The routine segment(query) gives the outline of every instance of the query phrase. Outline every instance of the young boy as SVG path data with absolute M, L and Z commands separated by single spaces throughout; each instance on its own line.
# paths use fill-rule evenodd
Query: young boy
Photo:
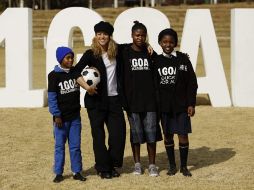
M 191 133 L 191 124 L 190 117 L 194 116 L 195 112 L 196 96 L 198 86 L 196 76 L 191 63 L 186 54 L 173 50 L 177 45 L 178 40 L 177 33 L 172 29 L 166 29 L 159 32 L 158 41 L 163 50 L 163 53 L 155 58 L 155 80 L 158 93 L 160 117 L 164 135 L 164 142 L 169 162 L 169 166 L 168 175 L 175 175 L 177 171 L 176 167 L 174 151 L 174 139 L 173 141 L 174 133 L 178 135 L 179 142 L 180 162 L 181 162 L 180 171 L 184 176 L 192 176 L 192 175 L 187 168 L 187 163 L 189 146 L 188 133 Z
M 66 47 L 58 47 L 56 51 L 56 58 L 60 65 L 56 65 L 53 71 L 49 73 L 48 78 L 48 98 L 49 112 L 53 115 L 54 135 L 55 141 L 54 168 L 54 172 L 56 175 L 53 182 L 58 183 L 64 179 L 62 175 L 63 174 L 65 158 L 65 146 L 66 140 L 68 140 L 69 146 L 71 165 L 71 169 L 74 174 L 73 179 L 83 181 L 87 179 L 81 175 L 82 167 L 82 160 L 80 147 L 81 135 L 81 129 L 80 106 L 80 88 L 76 81 L 73 73 L 73 69 L 74 53 L 70 48 Z

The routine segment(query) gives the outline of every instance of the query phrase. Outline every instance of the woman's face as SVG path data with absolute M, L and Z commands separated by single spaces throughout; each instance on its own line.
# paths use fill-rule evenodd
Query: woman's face
M 147 36 L 146 32 L 142 29 L 138 29 L 134 31 L 133 32 L 132 34 L 133 42 L 136 46 L 141 47 L 145 44 L 146 40 L 146 36 Z
M 98 42 L 102 47 L 107 46 L 110 40 L 110 37 L 107 33 L 103 32 L 97 32 L 96 34 L 96 38 Z

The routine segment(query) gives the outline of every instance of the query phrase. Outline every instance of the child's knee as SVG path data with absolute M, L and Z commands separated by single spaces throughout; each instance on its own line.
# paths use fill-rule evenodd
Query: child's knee
M 173 143 L 174 145 L 174 142 L 173 135 L 169 134 L 171 135 L 164 135 L 164 143 L 165 145 L 172 144 Z
M 189 142 L 188 137 L 188 135 L 178 135 L 179 141 L 181 143 L 188 143 Z

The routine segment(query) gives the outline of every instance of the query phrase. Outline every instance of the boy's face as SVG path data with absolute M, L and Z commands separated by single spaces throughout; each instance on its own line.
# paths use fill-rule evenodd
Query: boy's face
M 61 66 L 64 68 L 68 69 L 72 67 L 74 59 L 73 54 L 70 53 L 66 55 L 62 61 Z
M 141 47 L 145 44 L 146 40 L 146 36 L 147 36 L 146 32 L 142 29 L 138 29 L 134 31 L 133 32 L 132 34 L 133 42 L 136 46 Z
M 172 37 L 174 36 L 168 35 L 164 35 L 161 40 L 160 43 L 159 43 L 162 48 L 164 53 L 169 54 L 173 51 L 176 43 L 174 38 Z

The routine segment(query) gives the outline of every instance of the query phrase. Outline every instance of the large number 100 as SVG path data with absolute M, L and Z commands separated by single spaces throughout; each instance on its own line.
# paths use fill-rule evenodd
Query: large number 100
M 47 101 L 45 89 L 32 90 L 32 10 L 27 8 L 8 8 L 0 15 L 0 43 L 5 41 L 5 50 L 6 54 L 5 67 L 5 71 L 6 81 L 5 88 L 0 88 L 0 107 L 40 107 L 45 106 Z M 222 107 L 231 106 L 231 100 L 225 76 L 211 15 L 209 9 L 200 9 L 196 10 L 187 10 L 181 43 L 181 50 L 188 53 L 194 68 L 196 67 L 199 45 L 201 45 L 204 61 L 204 65 L 206 76 L 198 78 L 198 93 L 205 93 L 209 95 L 212 105 L 216 107 Z M 254 91 L 254 75 L 251 73 L 254 69 L 253 58 L 252 58 L 254 46 L 254 22 L 247 22 L 254 20 L 254 9 L 235 9 L 231 11 L 231 78 L 232 100 L 234 106 L 254 106 L 254 101 L 253 97 Z M 47 38 L 46 61 L 46 73 L 50 72 L 56 63 L 55 50 L 58 46 L 67 46 L 71 47 L 72 32 L 74 27 L 79 27 L 84 36 L 84 46 L 90 46 L 94 35 L 93 26 L 103 19 L 99 14 L 92 10 L 86 8 L 76 7 L 62 10 L 54 17 L 50 26 Z M 169 19 L 162 13 L 155 9 L 142 7 L 144 8 L 134 8 L 126 10 L 118 16 L 114 24 L 115 31 L 114 38 L 118 43 L 126 43 L 131 42 L 131 29 L 134 20 L 138 20 L 146 25 L 148 29 L 149 41 L 156 51 L 161 52 L 157 39 L 158 33 L 163 29 L 170 27 Z

